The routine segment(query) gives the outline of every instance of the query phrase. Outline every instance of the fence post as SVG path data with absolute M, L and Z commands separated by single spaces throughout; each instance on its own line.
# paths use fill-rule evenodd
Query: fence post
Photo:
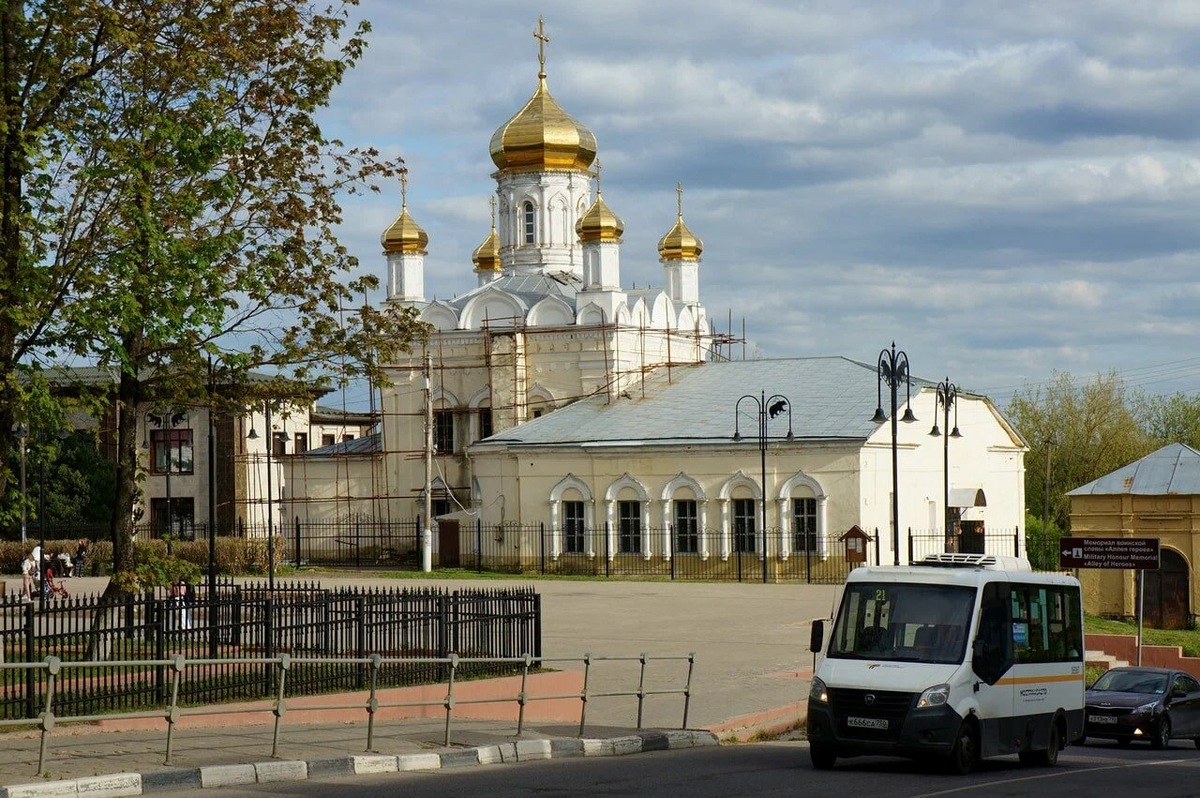
M 875 565 L 878 566 L 881 564 L 881 560 L 879 540 L 879 530 L 876 526 L 874 535 L 875 553 Z
M 265 599 L 264 608 L 264 656 L 269 659 L 274 657 L 274 595 L 268 593 Z M 272 664 L 267 662 L 264 666 L 264 697 L 271 697 L 271 686 Z
M 365 597 L 360 594 L 355 598 L 356 612 L 356 627 L 357 643 L 355 656 L 361 659 L 366 657 L 366 631 L 365 608 Z M 356 668 L 356 689 L 362 690 L 363 686 L 363 668 Z M 330 599 L 326 595 L 326 605 Z
M 908 560 L 909 564 L 914 563 L 914 542 L 912 530 L 910 526 L 907 530 L 908 538 Z
M 30 663 L 36 662 L 34 616 L 34 604 L 31 600 L 24 605 L 26 661 Z M 35 699 L 35 672 L 33 668 L 26 670 L 26 713 L 28 718 L 34 718 L 38 715 Z
M 436 657 L 445 659 L 449 654 L 449 595 L 444 592 L 438 595 L 438 639 Z M 443 664 L 442 678 L 446 678 L 445 664 Z
M 168 613 L 167 604 L 171 599 L 157 601 L 152 593 L 147 593 L 147 608 L 151 611 L 146 615 L 151 620 L 154 637 L 155 653 L 155 659 L 161 660 L 165 659 L 165 626 Z M 165 690 L 165 666 L 160 665 L 155 668 L 155 689 L 157 702 L 161 704 L 164 700 Z
M 301 525 L 299 516 L 295 516 L 295 566 L 298 570 L 301 566 L 302 561 L 301 552 Z
M 542 655 L 542 619 L 541 594 L 533 592 L 534 630 L 534 638 L 533 636 L 534 649 L 533 653 L 535 657 L 536 661 L 535 667 L 541 667 L 540 659 Z
M 1020 531 L 1019 526 L 1014 528 L 1013 542 L 1014 544 L 1014 557 L 1020 557 Z
M 355 565 L 356 569 L 361 568 L 361 562 L 360 558 L 361 550 L 361 525 L 357 520 L 354 524 L 354 547 Z
M 546 572 L 546 554 L 545 550 L 546 546 L 545 535 L 545 525 L 543 521 L 542 523 L 539 523 L 540 537 L 540 572 L 544 575 Z

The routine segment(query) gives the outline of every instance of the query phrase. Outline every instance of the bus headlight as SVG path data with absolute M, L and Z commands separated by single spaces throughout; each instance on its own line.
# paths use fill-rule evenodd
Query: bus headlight
M 810 689 L 809 700 L 815 702 L 824 703 L 828 703 L 828 695 L 826 685 L 820 678 L 814 677 L 811 682 Z
M 938 707 L 945 705 L 948 701 L 950 690 L 949 684 L 940 684 L 926 689 L 920 696 L 916 706 L 917 709 L 922 709 Z

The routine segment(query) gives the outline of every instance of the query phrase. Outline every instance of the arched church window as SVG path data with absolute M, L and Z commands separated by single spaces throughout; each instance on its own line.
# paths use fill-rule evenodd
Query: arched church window
M 535 243 L 535 210 L 532 201 L 526 200 L 523 205 L 524 231 L 523 239 L 525 244 L 531 244 Z

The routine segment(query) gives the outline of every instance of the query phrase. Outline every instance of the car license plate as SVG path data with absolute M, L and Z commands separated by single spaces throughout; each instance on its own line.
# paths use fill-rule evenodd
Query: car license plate
M 888 728 L 889 720 L 881 718 L 868 718 L 849 716 L 847 718 L 847 725 L 851 727 L 885 730 Z
M 1113 716 L 1099 715 L 1088 715 L 1088 722 L 1096 724 L 1117 724 L 1117 718 Z

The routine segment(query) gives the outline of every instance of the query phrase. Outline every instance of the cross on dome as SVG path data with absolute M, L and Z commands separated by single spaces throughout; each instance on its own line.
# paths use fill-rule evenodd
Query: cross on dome
M 538 29 L 533 32 L 534 38 L 538 40 L 538 45 L 539 51 L 538 55 L 539 67 L 539 78 L 543 80 L 546 76 L 545 69 L 545 45 L 550 42 L 550 38 L 544 32 L 544 21 L 543 17 L 539 16 L 538 25 Z

